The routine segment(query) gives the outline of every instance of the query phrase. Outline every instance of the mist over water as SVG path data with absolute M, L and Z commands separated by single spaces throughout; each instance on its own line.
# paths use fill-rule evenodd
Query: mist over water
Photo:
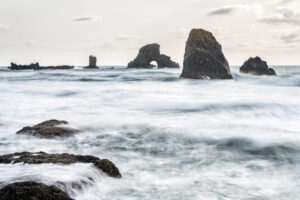
M 129 70 L 122 67 L 103 67 L 99 70 L 85 70 L 78 68 L 69 71 L 10 71 L 0 67 L 0 153 L 4 154 L 27 151 L 36 152 L 86 154 L 108 159 L 114 162 L 122 174 L 123 179 L 115 179 L 107 177 L 93 166 L 88 164 L 58 165 L 45 164 L 41 165 L 0 165 L 0 187 L 8 183 L 25 180 L 41 181 L 47 184 L 55 184 L 77 200 L 120 199 L 159 199 L 172 200 L 176 199 L 231 200 L 237 199 L 250 200 L 294 200 L 299 198 L 300 174 L 300 66 L 279 66 L 274 68 L 279 76 L 254 76 L 239 74 L 237 66 L 232 68 L 234 80 L 191 80 L 178 78 L 182 70 L 176 69 Z M 39 123 L 49 119 L 68 120 L 72 127 L 83 131 L 73 137 L 63 139 L 58 138 L 50 140 L 15 134 L 22 127 Z

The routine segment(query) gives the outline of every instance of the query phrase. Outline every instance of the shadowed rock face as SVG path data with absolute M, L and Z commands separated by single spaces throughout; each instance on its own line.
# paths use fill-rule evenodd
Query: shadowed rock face
M 61 164 L 86 163 L 93 163 L 97 168 L 101 170 L 109 176 L 119 178 L 121 177 L 121 175 L 118 168 L 116 167 L 114 163 L 106 159 L 100 159 L 96 157 L 87 155 L 81 155 L 65 154 L 67 153 L 61 154 L 48 154 L 43 152 L 33 153 L 27 152 L 23 152 L 21 153 L 17 153 L 4 155 L 0 156 L 0 163 L 3 164 L 15 163 L 38 164 L 46 163 Z
M 89 66 L 87 67 L 84 68 L 96 69 L 99 69 L 99 67 L 97 67 L 97 58 L 96 57 L 91 55 L 89 58 Z
M 18 182 L 20 183 L 16 183 L 10 184 L 1 189 L 0 190 L 0 200 L 75 200 L 71 198 L 65 193 L 55 186 L 54 185 L 50 186 L 45 185 L 45 184 L 33 182 Z
M 74 69 L 74 66 L 63 65 L 59 66 L 46 66 L 42 67 L 38 64 L 40 63 L 38 63 L 27 65 L 18 65 L 14 63 L 11 63 L 11 66 L 7 69 L 14 70 L 63 70 Z
M 222 48 L 215 38 L 212 33 L 209 32 L 202 29 L 193 29 L 190 33 L 189 37 L 186 43 L 185 53 L 184 58 L 184 63 L 183 70 L 181 76 L 185 78 L 202 79 L 210 78 L 211 79 L 232 79 L 232 74 L 231 74 L 229 65 L 222 51 Z
M 240 69 L 240 72 L 243 73 L 249 73 L 255 75 L 276 75 L 276 73 L 274 69 L 268 67 L 267 62 L 264 61 L 259 57 L 252 58 L 252 57 L 246 61 Z
M 19 132 L 18 130 L 17 134 L 28 134 L 39 137 L 45 138 L 62 137 L 66 137 L 71 136 L 80 131 L 71 128 L 65 127 L 57 127 L 60 125 L 64 125 L 69 123 L 66 121 L 53 120 L 49 120 L 44 122 L 43 122 L 34 126 L 29 126 L 22 128 Z
M 156 61 L 158 65 L 157 67 L 160 68 L 165 68 L 163 67 L 170 68 L 179 68 L 179 64 L 176 63 L 172 61 L 170 57 L 163 54 L 160 54 L 160 46 L 161 45 L 153 43 L 155 44 L 150 44 L 142 47 L 139 51 L 139 53 L 137 57 L 132 61 L 128 64 L 128 68 L 152 68 L 155 66 L 151 65 L 152 60 L 153 61 Z

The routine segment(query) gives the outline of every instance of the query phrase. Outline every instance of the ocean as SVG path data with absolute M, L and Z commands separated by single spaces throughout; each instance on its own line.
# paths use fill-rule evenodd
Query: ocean
M 31 152 L 68 153 L 95 156 L 113 161 L 120 170 L 122 179 L 111 178 L 98 171 L 92 164 L 57 165 L 53 164 L 30 165 L 18 164 L 0 165 L 0 188 L 12 182 L 30 180 L 39 181 L 49 184 L 55 184 L 77 200 L 141 199 L 146 200 L 160 199 L 167 200 L 294 200 L 300 197 L 300 66 L 274 66 L 279 76 L 255 76 L 240 74 L 237 67 L 232 66 L 233 80 L 202 80 L 180 79 L 181 69 L 125 69 L 125 67 L 103 67 L 99 70 L 85 70 L 79 67 L 73 70 L 43 71 L 9 71 L 4 67 L 0 67 L 0 154 L 4 154 L 27 151 Z M 71 138 L 42 139 L 31 136 L 14 134 L 23 127 L 36 124 L 49 119 L 68 120 L 71 126 L 82 131 Z M 82 186 L 78 188 L 71 187 L 74 183 Z

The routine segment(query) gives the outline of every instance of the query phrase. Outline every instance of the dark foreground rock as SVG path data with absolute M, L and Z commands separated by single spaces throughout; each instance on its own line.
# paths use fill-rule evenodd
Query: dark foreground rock
M 101 170 L 109 176 L 119 178 L 121 177 L 121 175 L 118 168 L 116 167 L 114 163 L 106 159 L 100 159 L 96 157 L 87 155 L 81 155 L 65 154 L 67 153 L 61 154 L 48 154 L 44 152 L 31 153 L 29 152 L 23 152 L 21 153 L 17 153 L 4 155 L 0 156 L 0 163 L 3 164 L 15 163 L 38 164 L 46 163 L 61 164 L 86 163 L 93 163 L 97 168 Z
M 222 51 L 222 48 L 215 38 L 212 33 L 202 29 L 193 29 L 190 33 L 187 41 L 185 50 L 183 71 L 182 72 L 181 77 L 187 78 L 200 79 L 207 79 L 205 78 L 214 79 L 232 79 L 232 74 L 231 74 L 229 65 Z
M 85 67 L 87 69 L 99 69 L 99 67 L 97 65 L 97 58 L 96 57 L 91 55 L 90 57 L 89 55 L 89 66 Z
M 253 57 L 251 57 L 244 63 L 242 67 L 240 67 L 240 72 L 243 73 L 247 73 L 255 75 L 276 75 L 276 73 L 274 69 L 268 67 L 267 62 L 263 61 L 260 57 L 251 58 Z
M 22 182 L 10 184 L 0 189 L 0 200 L 75 200 L 71 198 L 65 193 L 55 186 L 54 185 L 50 186 L 45 185 L 45 184 L 33 182 L 27 181 L 29 182 Z
M 14 70 L 65 70 L 74 69 L 74 66 L 63 65 L 59 66 L 46 66 L 42 67 L 38 64 L 40 63 L 35 63 L 28 65 L 18 65 L 14 63 L 11 63 L 11 66 L 7 69 Z
M 160 54 L 160 45 L 155 43 L 153 44 L 149 44 L 144 46 L 140 49 L 138 54 L 136 58 L 128 64 L 128 68 L 151 68 L 156 67 L 150 63 L 153 61 L 156 61 L 158 65 L 157 67 L 160 68 L 179 68 L 179 64 L 178 64 L 173 61 L 172 61 L 170 57 L 163 54 Z
M 44 122 L 43 122 L 34 126 L 28 126 L 23 128 L 16 133 L 19 134 L 29 134 L 35 136 L 44 138 L 63 137 L 67 137 L 71 136 L 76 133 L 80 131 L 78 130 L 67 127 L 61 127 L 58 125 L 65 125 L 69 123 L 67 121 L 59 120 L 49 120 Z

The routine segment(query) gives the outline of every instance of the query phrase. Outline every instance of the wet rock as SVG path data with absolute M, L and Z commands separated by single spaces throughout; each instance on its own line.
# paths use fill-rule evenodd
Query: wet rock
M 180 68 L 179 64 L 171 60 L 172 59 L 168 56 L 163 54 L 161 54 L 157 59 L 156 61 L 158 65 L 157 67 L 160 68 Z
M 33 63 L 29 65 L 18 65 L 12 62 L 11 61 L 11 66 L 7 69 L 14 70 L 33 70 L 39 68 L 40 68 L 40 67 L 39 63 Z
M 46 163 L 61 164 L 86 163 L 93 163 L 97 168 L 101 170 L 109 176 L 119 178 L 121 177 L 121 175 L 118 168 L 116 167 L 114 163 L 106 159 L 100 159 L 96 157 L 87 155 L 81 155 L 65 154 L 67 153 L 61 154 L 48 154 L 44 152 L 31 153 L 29 152 L 23 152 L 21 153 L 17 153 L 4 155 L 0 156 L 0 163 L 3 164 L 15 163 L 38 164 Z
M 205 78 L 214 79 L 232 79 L 232 74 L 231 74 L 229 65 L 222 51 L 222 48 L 215 38 L 212 33 L 202 29 L 193 29 L 190 33 L 187 41 L 185 50 L 183 71 L 182 72 L 181 77 L 187 78 L 200 79 L 207 79 Z
M 49 120 L 44 122 L 43 122 L 34 126 L 28 126 L 23 128 L 16 133 L 19 134 L 29 134 L 35 136 L 44 138 L 63 137 L 67 137 L 71 136 L 76 133 L 80 131 L 78 130 L 67 127 L 61 127 L 58 125 L 65 125 L 69 123 L 67 121 L 53 120 Z
M 64 65 L 60 65 L 62 66 L 46 66 L 33 69 L 35 70 L 67 70 L 74 69 L 74 66 Z
M 87 67 L 84 68 L 96 69 L 99 69 L 99 67 L 97 67 L 97 58 L 96 57 L 91 55 L 89 58 L 89 66 Z
M 169 68 L 179 68 L 179 65 L 176 63 L 172 61 L 170 57 L 163 54 L 160 54 L 160 45 L 155 43 L 153 44 L 149 44 L 144 46 L 140 49 L 137 57 L 132 61 L 128 64 L 128 68 L 153 68 L 156 66 L 151 64 L 152 61 L 156 61 L 158 65 L 157 67 L 160 68 L 166 67 Z
M 255 75 L 276 75 L 276 73 L 274 69 L 268 67 L 267 62 L 263 61 L 260 57 L 251 58 L 253 57 L 251 57 L 244 63 L 242 67 L 240 67 L 240 72 L 243 73 L 247 73 Z
M 0 200 L 75 200 L 71 198 L 65 193 L 54 185 L 48 186 L 44 184 L 29 181 L 27 182 L 22 182 L 10 184 L 0 189 Z

